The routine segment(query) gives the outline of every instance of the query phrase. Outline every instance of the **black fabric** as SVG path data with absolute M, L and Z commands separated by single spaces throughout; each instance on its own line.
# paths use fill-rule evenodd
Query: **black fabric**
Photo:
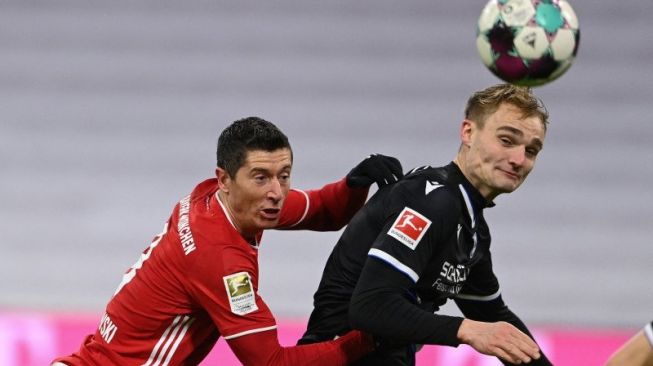
M 415 366 L 415 357 L 416 349 L 414 345 L 403 345 L 405 346 L 387 347 L 377 348 L 375 351 L 365 356 L 358 361 L 352 364 L 352 366 Z
M 368 258 L 363 272 L 355 289 L 349 311 L 349 317 L 351 326 L 356 329 L 362 329 L 372 334 L 380 343 L 388 345 L 398 345 L 411 343 L 424 344 L 434 344 L 456 346 L 460 344 L 456 335 L 463 318 L 434 314 L 420 307 L 413 293 L 409 289 L 413 282 L 408 278 L 377 258 Z
M 454 346 L 458 344 L 457 334 L 462 318 L 434 314 L 449 299 L 454 299 L 465 308 L 465 312 L 477 317 L 498 318 L 508 321 L 523 330 L 527 330 L 523 323 L 506 308 L 499 294 L 499 283 L 493 271 L 490 249 L 491 236 L 483 214 L 485 208 L 494 206 L 493 202 L 487 202 L 465 177 L 456 165 L 452 163 L 441 168 L 421 167 L 410 172 L 398 183 L 381 187 L 352 219 L 335 246 L 326 264 L 320 284 L 314 296 L 314 306 L 303 341 L 310 338 L 328 339 L 356 328 L 372 333 L 382 344 L 401 348 L 413 343 L 436 344 Z M 460 297 L 475 300 L 459 301 Z
M 347 184 L 351 188 L 362 187 L 368 187 L 375 182 L 380 187 L 397 181 L 403 177 L 403 169 L 398 159 L 380 154 L 372 154 L 366 158 L 349 172 L 346 178 Z

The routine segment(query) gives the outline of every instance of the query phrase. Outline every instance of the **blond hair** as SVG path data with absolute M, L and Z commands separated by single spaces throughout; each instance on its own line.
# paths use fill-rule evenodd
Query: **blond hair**
M 549 115 L 542 101 L 533 94 L 531 88 L 507 84 L 498 84 L 476 92 L 468 100 L 465 110 L 465 118 L 476 122 L 482 127 L 486 118 L 497 110 L 501 104 L 507 103 L 516 107 L 521 111 L 524 118 L 536 116 L 541 120 L 545 132 L 546 131 L 548 122 Z

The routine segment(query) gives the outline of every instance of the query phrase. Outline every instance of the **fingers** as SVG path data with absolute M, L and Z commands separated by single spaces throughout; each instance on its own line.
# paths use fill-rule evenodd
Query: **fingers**
M 530 337 L 512 325 L 506 322 L 501 322 L 491 323 L 472 321 L 465 319 L 461 325 L 458 335 L 463 342 L 468 344 L 478 351 L 485 354 L 496 356 L 510 363 L 517 364 L 528 363 L 535 359 L 540 359 L 540 354 L 539 347 Z
M 403 177 L 403 170 L 401 164 L 397 158 L 391 157 L 379 154 L 375 154 L 370 157 L 376 160 L 376 164 L 378 169 L 378 175 L 375 179 L 376 183 L 380 186 L 396 182 Z
M 503 348 L 497 348 L 495 351 L 495 355 L 500 358 L 511 363 L 515 364 L 530 363 L 534 359 L 538 359 L 539 357 L 533 357 L 528 354 L 524 352 L 524 350 L 515 345 L 504 345 Z
M 392 183 L 397 181 L 399 179 L 393 173 L 388 164 L 386 160 L 380 160 L 376 167 L 377 171 L 375 177 L 373 177 L 375 181 L 380 187 L 387 184 Z
M 395 181 L 397 181 L 403 177 L 403 169 L 401 164 L 398 159 L 397 159 L 393 157 L 386 157 L 386 163 L 392 173 L 392 177 L 393 176 Z
M 528 336 L 510 324 L 506 324 L 508 333 L 506 338 L 497 345 L 497 356 L 509 362 L 517 364 L 528 363 L 535 359 L 540 359 L 539 346 Z
M 528 357 L 532 359 L 540 359 L 540 351 L 538 346 L 533 339 L 532 340 L 529 336 L 518 330 L 517 330 L 516 336 L 513 342 L 519 351 Z
M 373 183 L 377 183 L 379 187 L 396 182 L 403 177 L 403 172 L 401 164 L 398 159 L 380 154 L 372 154 L 367 157 L 349 172 L 347 176 L 347 184 L 351 187 L 367 187 Z

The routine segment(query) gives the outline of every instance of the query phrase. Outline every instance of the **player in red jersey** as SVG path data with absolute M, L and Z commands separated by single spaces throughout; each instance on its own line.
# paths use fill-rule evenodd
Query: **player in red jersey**
M 224 337 L 235 354 L 244 365 L 345 365 L 372 350 L 372 340 L 366 335 L 355 330 L 333 341 L 302 346 L 283 347 L 278 343 L 275 318 L 258 293 L 258 251 L 263 229 L 286 229 L 337 230 L 344 226 L 365 201 L 369 187 L 374 181 L 381 185 L 397 180 L 401 175 L 401 165 L 396 159 L 380 155 L 372 155 L 352 169 L 346 178 L 313 191 L 290 190 L 292 152 L 286 136 L 271 123 L 254 116 L 234 122 L 222 132 L 218 141 L 216 178 L 202 182 L 176 205 L 163 230 L 142 253 L 137 262 L 127 271 L 108 305 L 95 334 L 86 337 L 78 352 L 55 360 L 56 364 L 72 365 L 143 365 L 147 366 L 196 365 L 202 361 L 220 337 Z

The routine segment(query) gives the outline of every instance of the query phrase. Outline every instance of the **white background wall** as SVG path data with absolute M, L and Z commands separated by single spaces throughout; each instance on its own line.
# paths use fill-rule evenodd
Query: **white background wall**
M 457 132 L 466 98 L 472 92 L 498 82 L 481 64 L 475 49 L 475 24 L 484 1 L 393 1 L 381 0 L 309 2 L 125 0 L 103 1 L 0 1 L 0 254 L 0 308 L 91 312 L 99 315 L 126 268 L 132 265 L 166 220 L 175 202 L 213 172 L 216 135 L 233 120 L 255 114 L 278 124 L 289 136 L 295 152 L 294 186 L 307 189 L 341 177 L 364 156 L 374 151 L 399 157 L 407 169 L 422 164 L 442 165 L 452 160 L 458 145 Z M 653 157 L 651 111 L 653 91 L 651 24 L 653 9 L 649 0 L 609 1 L 574 0 L 573 4 L 581 22 L 581 48 L 575 65 L 560 80 L 536 90 L 551 112 L 551 123 L 544 150 L 527 183 L 513 195 L 501 197 L 486 216 L 492 228 L 495 265 L 508 304 L 529 323 L 638 327 L 651 318 L 653 246 L 651 242 Z M 323 265 L 338 234 L 268 232 L 261 249 L 261 293 L 279 317 L 307 318 Z

